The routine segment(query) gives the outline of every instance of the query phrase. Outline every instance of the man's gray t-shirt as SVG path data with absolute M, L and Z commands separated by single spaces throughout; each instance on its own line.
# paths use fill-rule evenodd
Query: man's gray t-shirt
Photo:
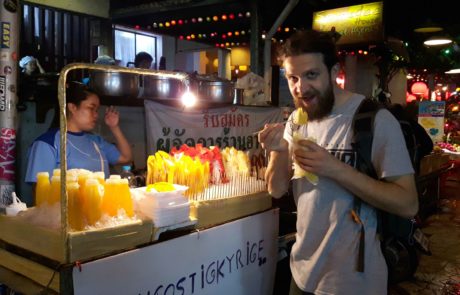
M 303 178 L 293 180 L 293 190 L 297 208 L 297 230 L 296 241 L 291 250 L 291 265 L 292 275 L 297 285 L 306 292 L 313 292 L 317 295 L 326 294 L 387 294 L 387 269 L 380 247 L 380 242 L 376 234 L 377 221 L 375 209 L 363 203 L 361 207 L 360 217 L 365 227 L 365 269 L 363 273 L 356 271 L 360 233 L 360 226 L 352 220 L 350 212 L 353 207 L 353 195 L 333 180 L 320 176 L 316 185 Z M 341 160 L 356 168 L 356 156 L 351 146 L 353 132 L 351 126 L 353 116 L 364 96 L 355 94 L 345 103 L 336 109 L 327 117 L 318 121 L 312 121 L 296 130 L 304 138 L 313 138 L 317 143 Z M 372 161 L 379 178 L 411 174 L 413 170 L 398 121 L 386 110 L 380 110 L 376 115 L 374 127 L 374 138 L 372 152 Z M 287 124 L 284 135 L 289 144 L 292 153 L 293 142 L 291 125 Z

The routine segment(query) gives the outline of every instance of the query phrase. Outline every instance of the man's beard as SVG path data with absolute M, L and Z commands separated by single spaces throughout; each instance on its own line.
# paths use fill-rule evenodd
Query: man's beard
M 306 106 L 308 107 L 303 106 L 303 109 L 307 112 L 309 120 L 319 120 L 325 117 L 330 114 L 333 108 L 335 99 L 331 81 L 326 90 L 322 95 L 316 90 L 312 90 L 313 93 L 305 93 L 301 97 L 311 97 L 312 95 L 316 96 L 317 100 L 317 104 Z M 296 108 L 302 107 L 302 103 L 299 101 L 303 99 L 296 96 L 295 101 Z

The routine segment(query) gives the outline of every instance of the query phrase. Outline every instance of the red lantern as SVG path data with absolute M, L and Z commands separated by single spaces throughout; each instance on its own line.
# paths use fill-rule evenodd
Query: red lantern
M 411 92 L 414 94 L 423 95 L 428 92 L 428 88 L 426 84 L 427 83 L 422 82 L 418 81 L 420 82 L 415 82 L 411 87 Z
M 416 101 L 417 99 L 414 95 L 410 94 L 409 93 L 406 97 L 406 102 L 409 103 L 413 101 Z

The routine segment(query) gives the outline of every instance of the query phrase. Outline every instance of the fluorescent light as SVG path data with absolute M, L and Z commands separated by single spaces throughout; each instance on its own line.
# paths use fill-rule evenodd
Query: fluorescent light
M 447 74 L 460 74 L 460 68 L 454 68 L 456 69 L 451 69 L 451 70 L 444 72 Z
M 422 27 L 414 29 L 414 32 L 421 33 L 429 33 L 438 32 L 443 30 L 444 29 L 438 26 L 433 25 L 431 26 Z
M 414 30 L 414 32 L 421 33 L 431 33 L 438 32 L 443 30 L 443 28 L 439 26 L 439 25 L 435 23 L 430 19 L 427 19 L 417 27 Z
M 425 46 L 426 45 L 429 46 L 433 46 L 444 45 L 452 43 L 452 41 L 450 38 L 444 37 L 434 36 L 424 41 Z

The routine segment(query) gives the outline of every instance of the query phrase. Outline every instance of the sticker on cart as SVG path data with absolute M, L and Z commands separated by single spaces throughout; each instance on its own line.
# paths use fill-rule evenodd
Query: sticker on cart
M 15 180 L 15 170 L 16 146 L 16 139 L 15 130 L 10 128 L 2 128 L 0 135 L 0 180 L 13 181 Z

